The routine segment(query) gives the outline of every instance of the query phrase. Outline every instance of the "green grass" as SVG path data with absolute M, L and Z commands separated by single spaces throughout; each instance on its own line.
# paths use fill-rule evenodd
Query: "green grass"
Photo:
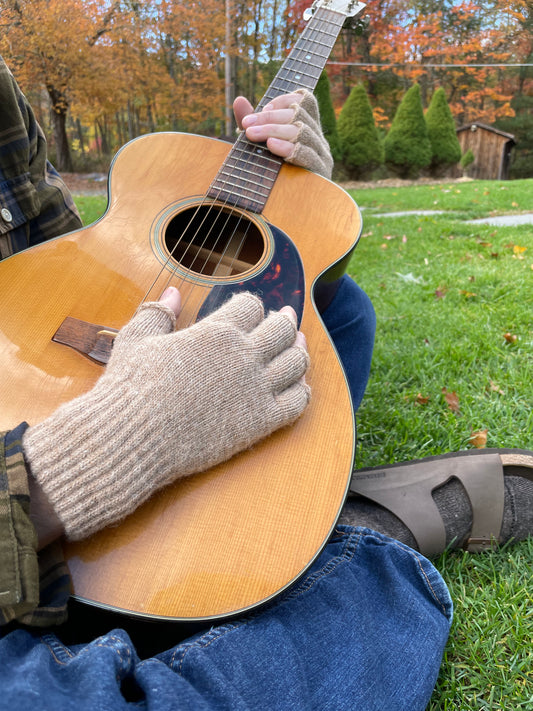
M 533 226 L 499 227 L 466 224 L 464 220 L 493 214 L 533 211 L 533 180 L 510 182 L 479 182 L 351 191 L 364 214 L 364 232 L 348 270 L 371 297 L 376 310 L 378 326 L 371 378 L 358 418 L 359 436 L 357 466 L 371 466 L 469 448 L 471 431 L 487 429 L 487 446 L 533 449 L 533 316 Z M 455 618 L 437 686 L 428 709 L 434 711 L 457 709 L 533 709 L 533 620 L 531 583 L 533 563 L 533 539 L 490 554 L 447 553 L 436 563 L 450 588 L 455 607 Z M 445 215 L 386 218 L 373 216 L 378 211 L 416 210 L 444 209 Z M 442 388 L 459 396 L 459 412 L 449 410 Z
M 371 466 L 468 448 L 471 431 L 487 429 L 487 447 L 533 448 L 533 318 L 533 226 L 499 227 L 465 224 L 465 220 L 498 213 L 533 211 L 533 180 L 506 182 L 471 182 L 351 191 L 364 214 L 363 233 L 348 270 L 371 297 L 377 312 L 378 326 L 371 379 L 358 417 L 359 439 L 357 466 Z M 451 590 L 455 608 L 455 618 L 437 686 L 428 710 L 533 710 L 533 602 L 532 597 L 533 539 L 490 554 L 447 553 L 436 562 Z M 105 211 L 106 198 L 75 198 L 88 224 Z M 445 215 L 389 218 L 375 217 L 376 211 L 423 210 L 446 209 Z M 442 388 L 459 396 L 459 412 L 449 410 Z
M 102 195 L 80 196 L 74 196 L 76 205 L 78 208 L 83 224 L 86 226 L 94 222 L 103 215 L 107 205 L 107 197 Z
M 515 181 L 479 181 L 451 182 L 434 185 L 423 184 L 394 188 L 376 188 L 350 192 L 356 196 L 365 195 L 361 206 L 373 211 L 426 210 L 439 210 L 454 211 L 471 219 L 488 215 L 493 213 L 498 214 L 517 213 L 532 210 L 531 180 L 519 180 Z

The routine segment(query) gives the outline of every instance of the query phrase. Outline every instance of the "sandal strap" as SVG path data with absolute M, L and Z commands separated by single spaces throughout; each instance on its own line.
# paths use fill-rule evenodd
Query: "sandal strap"
M 441 554 L 446 549 L 446 531 L 439 511 L 431 495 L 435 489 L 454 478 L 461 482 L 470 500 L 473 518 L 471 534 L 465 546 L 469 551 L 476 552 L 489 548 L 499 539 L 503 517 L 504 501 L 504 482 L 502 461 L 498 453 L 473 452 L 441 457 L 433 457 L 408 463 L 355 471 L 350 484 L 350 493 L 363 496 L 386 508 L 399 518 L 410 530 L 417 542 L 419 551 L 428 557 Z

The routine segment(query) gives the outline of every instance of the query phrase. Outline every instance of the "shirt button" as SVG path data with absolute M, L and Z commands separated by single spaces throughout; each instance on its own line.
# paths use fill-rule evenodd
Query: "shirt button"
M 0 213 L 5 222 L 12 222 L 13 217 L 11 213 L 7 208 L 3 208 Z

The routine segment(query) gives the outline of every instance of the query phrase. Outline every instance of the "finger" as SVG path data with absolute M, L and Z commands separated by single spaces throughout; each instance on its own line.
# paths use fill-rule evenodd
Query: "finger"
M 237 125 L 239 129 L 243 129 L 242 122 L 243 118 L 247 115 L 252 114 L 254 110 L 252 105 L 250 103 L 245 97 L 239 96 L 234 100 L 233 107 L 234 114 Z
M 251 126 L 246 129 L 246 138 L 255 143 L 266 143 L 269 150 L 276 153 L 276 155 L 287 156 L 294 150 L 294 142 L 298 135 L 299 128 L 293 124 L 267 124 L 265 125 Z
M 309 356 L 306 350 L 298 346 L 294 346 L 286 349 L 272 360 L 267 369 L 267 378 L 274 393 L 281 393 L 299 381 L 302 381 L 309 366 L 310 361 Z
M 175 329 L 176 318 L 181 306 L 181 299 L 177 289 L 173 287 L 166 290 L 158 302 L 149 302 L 142 304 L 137 312 L 127 325 L 123 327 L 115 339 L 113 347 L 113 355 L 125 348 L 129 348 L 135 343 L 148 336 L 169 334 Z
M 286 109 L 268 111 L 263 111 L 259 113 L 250 113 L 243 117 L 242 122 L 242 126 L 245 130 L 253 126 L 268 126 L 269 130 L 273 131 L 275 126 L 285 126 L 290 124 L 294 117 L 296 111 L 292 108 L 288 108 Z
M 269 111 L 288 108 L 292 106 L 295 103 L 300 103 L 303 98 L 303 93 L 290 93 L 288 94 L 284 94 L 277 97 L 268 103 L 263 109 L 263 111 Z
M 274 154 L 285 159 L 289 159 L 295 151 L 295 145 L 293 142 L 270 137 L 266 141 L 267 148 Z
M 289 313 L 279 311 L 270 313 L 266 319 L 254 330 L 250 337 L 253 348 L 259 352 L 262 362 L 266 363 L 293 345 L 296 338 L 297 330 L 295 318 Z
M 248 333 L 258 326 L 263 321 L 264 311 L 261 300 L 256 296 L 248 292 L 233 295 L 225 304 L 216 311 L 203 319 L 200 323 L 207 322 L 220 322 L 234 325 L 242 331 Z
M 298 418 L 304 411 L 310 401 L 311 395 L 311 390 L 309 386 L 300 380 L 293 385 L 276 396 L 276 403 L 280 410 L 283 421 L 287 424 L 289 424 Z
M 292 320 L 295 325 L 297 325 L 297 316 L 295 311 L 293 307 L 289 306 L 284 306 L 278 311 L 283 314 L 287 314 Z
M 163 293 L 159 299 L 159 303 L 163 304 L 169 307 L 174 313 L 177 318 L 181 310 L 181 296 L 179 290 L 175 287 L 168 287 Z

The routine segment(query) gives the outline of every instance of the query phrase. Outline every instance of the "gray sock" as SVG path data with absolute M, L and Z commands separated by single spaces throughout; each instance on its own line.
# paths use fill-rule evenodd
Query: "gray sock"
M 533 534 L 533 481 L 522 477 L 509 475 L 504 477 L 505 491 L 503 520 L 499 539 L 503 544 L 510 539 L 522 540 Z M 446 533 L 446 545 L 456 548 L 461 546 L 468 538 L 472 525 L 472 512 L 468 497 L 462 485 L 456 478 L 435 489 L 432 495 L 441 515 Z M 363 526 L 385 534 L 416 549 L 417 543 L 410 531 L 400 519 L 388 510 L 363 497 L 353 497 L 348 499 L 341 513 L 339 523 L 355 526 Z

